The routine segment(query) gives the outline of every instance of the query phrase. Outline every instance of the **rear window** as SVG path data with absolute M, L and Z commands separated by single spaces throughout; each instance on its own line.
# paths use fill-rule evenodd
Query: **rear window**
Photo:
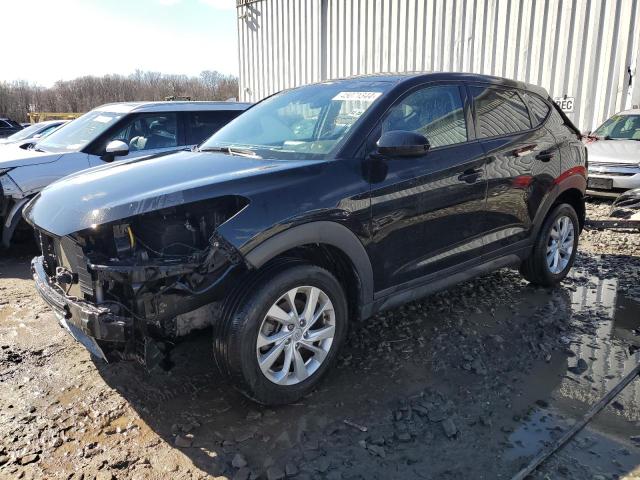
M 188 144 L 200 144 L 220 129 L 220 128 L 243 112 L 239 110 L 236 111 L 232 110 L 230 111 L 204 111 L 190 112 L 188 115 L 188 123 L 187 130 L 189 138 Z
M 531 129 L 532 125 L 527 108 L 516 91 L 487 87 L 471 86 L 470 90 L 474 100 L 477 128 L 477 138 L 486 138 L 507 135 Z
M 550 107 L 548 105 L 543 99 L 536 95 L 526 92 L 523 94 L 528 104 L 529 109 L 537 126 L 541 124 L 547 117 L 550 111 Z

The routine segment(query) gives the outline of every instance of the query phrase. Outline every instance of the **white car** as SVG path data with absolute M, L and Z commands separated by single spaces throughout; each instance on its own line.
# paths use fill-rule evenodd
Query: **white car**
M 2 246 L 8 247 L 22 216 L 22 210 L 26 203 L 45 187 L 54 181 L 76 172 L 117 160 L 146 157 L 165 152 L 171 152 L 198 145 L 227 123 L 247 109 L 250 104 L 233 102 L 192 102 L 169 101 L 159 102 L 116 103 L 101 106 L 56 130 L 45 138 L 38 141 L 31 150 L 9 145 L 0 149 L 0 225 L 2 229 Z
M 620 112 L 611 117 L 593 132 L 587 135 L 586 145 L 588 150 L 588 172 L 589 176 L 587 194 L 606 197 L 616 197 L 624 191 L 640 187 L 640 108 Z
M 29 125 L 17 132 L 7 137 L 0 140 L 0 146 L 7 145 L 14 145 L 23 148 L 28 148 L 54 131 L 61 126 L 69 122 L 69 120 L 51 120 L 49 121 L 44 121 Z

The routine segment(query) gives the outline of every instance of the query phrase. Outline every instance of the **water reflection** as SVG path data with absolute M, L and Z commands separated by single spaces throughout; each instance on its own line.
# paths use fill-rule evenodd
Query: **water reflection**
M 575 278 L 577 284 L 571 295 L 571 330 L 577 332 L 564 338 L 569 358 L 559 360 L 567 363 L 568 370 L 561 383 L 547 403 L 542 402 L 532 410 L 523 423 L 509 436 L 509 443 L 513 448 L 506 453 L 506 458 L 530 458 L 546 445 L 557 438 L 578 419 L 640 361 L 640 303 L 635 299 L 627 297 L 617 291 L 618 283 L 616 279 L 602 279 L 597 277 Z M 621 456 L 614 453 L 631 446 L 627 438 L 636 431 L 640 415 L 640 379 L 636 379 L 617 396 L 614 405 L 601 414 L 590 424 L 588 429 L 579 434 L 564 451 L 585 464 L 604 467 L 603 459 Z M 640 452 L 620 459 L 618 467 L 625 471 L 632 469 L 640 463 Z
M 573 362 L 569 359 L 570 365 L 576 364 L 579 359 L 583 359 L 588 367 L 580 383 L 570 382 L 563 382 L 560 388 L 560 394 L 566 397 L 592 404 L 597 401 L 640 361 L 640 337 L 636 333 L 640 325 L 640 303 L 617 293 L 617 280 L 592 277 L 587 285 L 579 287 L 572 295 L 573 321 L 581 322 L 583 317 L 598 318 L 598 322 L 594 326 L 594 331 L 579 336 L 571 341 L 570 350 L 576 354 Z M 634 381 L 619 394 L 616 400 L 626 408 L 616 411 L 629 420 L 637 420 L 640 416 L 640 381 Z

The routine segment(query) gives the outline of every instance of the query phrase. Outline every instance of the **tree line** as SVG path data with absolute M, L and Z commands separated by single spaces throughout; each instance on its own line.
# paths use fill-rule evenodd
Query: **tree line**
M 59 81 L 50 87 L 43 87 L 24 81 L 0 82 L 0 117 L 5 116 L 20 122 L 28 121 L 28 112 L 85 112 L 105 103 L 131 101 L 151 101 L 164 100 L 168 97 L 189 97 L 193 100 L 226 100 L 238 97 L 238 80 L 236 76 L 222 74 L 216 71 L 202 71 L 199 76 L 178 75 L 147 71 L 137 71 L 130 75 L 83 76 L 72 80 Z

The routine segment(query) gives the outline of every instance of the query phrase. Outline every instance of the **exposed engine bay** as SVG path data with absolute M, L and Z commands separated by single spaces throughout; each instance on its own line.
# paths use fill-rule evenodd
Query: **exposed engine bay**
M 50 286 L 67 300 L 85 307 L 84 318 L 95 308 L 102 309 L 104 315 L 93 322 L 86 321 L 91 336 L 96 338 L 102 350 L 122 357 L 143 359 L 147 363 L 162 356 L 166 343 L 211 324 L 216 302 L 223 296 L 221 283 L 232 275 L 240 274 L 246 267 L 237 251 L 217 233 L 216 228 L 248 205 L 248 199 L 238 196 L 225 196 L 209 200 L 175 206 L 96 226 L 59 238 L 37 230 L 42 250 L 42 266 Z M 110 338 L 109 327 L 111 323 L 115 332 L 125 331 L 126 345 L 121 345 L 121 338 Z M 122 328 L 114 328 L 118 321 Z

